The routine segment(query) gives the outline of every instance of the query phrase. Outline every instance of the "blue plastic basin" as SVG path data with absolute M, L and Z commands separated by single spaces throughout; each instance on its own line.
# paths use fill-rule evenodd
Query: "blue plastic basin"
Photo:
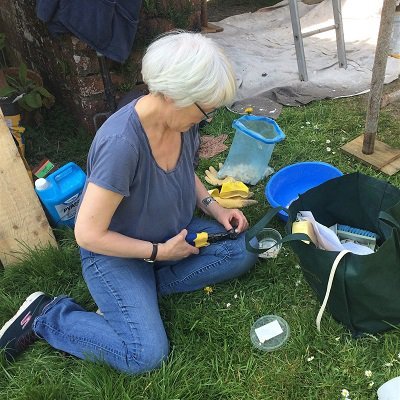
M 265 189 L 265 195 L 267 200 L 272 207 L 282 206 L 287 208 L 299 195 L 314 187 L 318 186 L 326 181 L 344 175 L 341 171 L 335 167 L 327 163 L 321 162 L 299 162 L 285 167 L 275 173 L 268 182 Z M 283 221 L 287 221 L 288 217 L 286 211 L 281 211 L 277 214 Z

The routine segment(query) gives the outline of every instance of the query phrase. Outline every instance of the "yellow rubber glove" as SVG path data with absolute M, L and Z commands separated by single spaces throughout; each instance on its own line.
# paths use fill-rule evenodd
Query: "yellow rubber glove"
M 232 182 L 226 182 L 222 184 L 220 192 L 220 197 L 225 199 L 228 198 L 236 197 L 247 198 L 249 197 L 249 189 L 243 182 L 239 181 L 234 181 Z
M 222 207 L 231 209 L 234 208 L 240 208 L 248 206 L 254 204 L 259 203 L 256 201 L 258 200 L 248 199 L 254 194 L 250 192 L 249 191 L 248 198 L 243 198 L 238 196 L 227 198 L 221 198 L 218 189 L 213 189 L 208 191 L 209 193 Z
M 226 177 L 223 179 L 219 179 L 217 175 L 218 171 L 212 166 L 211 166 L 205 171 L 206 177 L 205 175 L 205 180 L 210 184 L 214 186 L 222 186 L 224 183 L 229 182 L 235 182 L 236 180 L 232 177 Z M 219 169 L 221 169 L 222 165 L 222 163 L 219 164 Z

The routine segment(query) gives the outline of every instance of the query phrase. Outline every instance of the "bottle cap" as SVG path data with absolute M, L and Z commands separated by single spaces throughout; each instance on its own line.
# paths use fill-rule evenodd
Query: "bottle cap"
M 44 178 L 40 178 L 35 181 L 35 186 L 36 190 L 41 191 L 39 190 L 44 190 L 49 187 L 49 182 L 45 179 Z

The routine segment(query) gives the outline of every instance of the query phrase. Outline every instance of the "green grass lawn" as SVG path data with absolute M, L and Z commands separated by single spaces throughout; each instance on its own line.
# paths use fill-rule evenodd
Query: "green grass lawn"
M 82 361 L 54 350 L 44 342 L 38 342 L 14 363 L 0 362 L 0 400 L 80 399 L 217 400 L 229 399 L 292 400 L 302 399 L 335 400 L 341 398 L 341 389 L 348 389 L 352 400 L 375 399 L 377 386 L 400 374 L 400 335 L 398 330 L 356 340 L 325 312 L 320 333 L 316 330 L 315 319 L 320 306 L 303 278 L 296 257 L 287 245 L 276 259 L 259 261 L 251 272 L 239 279 L 214 286 L 210 295 L 201 290 L 193 293 L 174 295 L 160 299 L 160 306 L 172 346 L 172 353 L 161 369 L 139 376 L 129 376 L 115 371 L 105 366 Z M 358 171 L 386 180 L 400 188 L 400 173 L 390 178 L 343 154 L 338 148 L 363 132 L 366 106 L 365 98 L 354 98 L 315 102 L 305 107 L 284 109 L 277 121 L 288 137 L 275 147 L 270 164 L 276 170 L 295 162 L 313 160 L 329 162 L 347 173 Z M 90 311 L 96 309 L 82 278 L 77 248 L 71 231 L 57 231 L 60 250 L 49 249 L 33 250 L 21 255 L 21 262 L 0 273 L 0 324 L 10 318 L 28 294 L 40 290 L 56 295 L 62 293 L 72 296 Z M 27 143 L 29 160 L 41 159 L 45 155 L 58 164 L 76 160 L 83 167 L 90 139 L 78 129 L 63 110 L 59 108 L 48 115 L 43 128 L 28 131 Z M 257 319 L 266 314 L 279 314 L 290 324 L 291 337 L 284 347 L 272 353 L 263 353 L 253 348 L 249 336 L 250 328 Z M 400 122 L 387 111 L 380 114 L 379 139 L 395 147 L 400 148 Z M 264 196 L 265 179 L 253 188 L 258 205 L 243 209 L 252 225 L 269 209 Z M 222 109 L 212 123 L 202 131 L 209 134 L 229 133 L 230 141 L 233 136 L 231 122 L 236 116 Z M 210 160 L 202 160 L 198 169 L 199 176 L 203 178 L 205 169 L 211 164 L 215 166 L 227 156 L 226 152 Z M 272 225 L 284 234 L 284 224 L 277 220 Z M 365 371 L 371 371 L 372 376 L 366 376 Z

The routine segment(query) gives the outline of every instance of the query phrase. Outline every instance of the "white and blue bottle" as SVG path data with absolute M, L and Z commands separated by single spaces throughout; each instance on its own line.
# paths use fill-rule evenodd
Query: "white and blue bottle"
M 46 178 L 40 178 L 35 181 L 35 190 L 44 207 L 53 227 L 65 226 L 74 227 L 76 214 L 86 179 L 86 175 L 80 167 L 74 163 L 70 162 L 65 165 L 51 174 Z

